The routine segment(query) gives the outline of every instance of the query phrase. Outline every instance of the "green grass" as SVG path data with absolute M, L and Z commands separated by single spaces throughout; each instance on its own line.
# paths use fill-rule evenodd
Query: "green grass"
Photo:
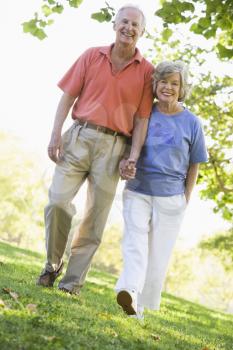
M 58 291 L 56 287 L 52 288 L 43 288 L 35 285 L 35 280 L 39 273 L 43 264 L 44 257 L 40 254 L 8 245 L 0 242 L 0 350 L 77 350 L 85 349 L 128 350 L 132 349 L 145 350 L 176 350 L 233 350 L 233 315 L 224 314 L 164 293 L 160 312 L 146 312 L 144 322 L 128 318 L 121 310 L 116 303 L 113 289 L 116 278 L 111 275 L 92 269 L 80 296 L 71 296 Z M 34 304 L 34 310 L 29 308 L 28 304 Z M 18 294 L 9 295 L 9 290 Z M 3 290 L 8 287 L 8 292 Z

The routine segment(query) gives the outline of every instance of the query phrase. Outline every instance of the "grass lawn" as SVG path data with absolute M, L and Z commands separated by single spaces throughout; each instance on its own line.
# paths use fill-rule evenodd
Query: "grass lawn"
M 224 314 L 164 293 L 160 312 L 151 312 L 147 311 L 143 322 L 128 318 L 121 310 L 115 301 L 115 294 L 113 290 L 116 277 L 97 270 L 91 270 L 86 283 L 79 296 L 71 296 L 57 290 L 56 286 L 52 288 L 46 288 L 35 286 L 35 280 L 40 272 L 45 258 L 38 253 L 13 247 L 0 241 L 0 350 L 7 350 L 89 350 L 94 349 L 105 350 L 148 350 L 152 349 L 159 350 L 233 350 L 233 315 Z

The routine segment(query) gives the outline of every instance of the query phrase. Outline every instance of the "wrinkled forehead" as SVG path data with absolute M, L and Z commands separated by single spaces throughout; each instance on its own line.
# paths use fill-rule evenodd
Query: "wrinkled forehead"
M 133 21 L 138 23 L 141 25 L 143 25 L 143 16 L 140 10 L 136 8 L 127 7 L 120 10 L 119 11 L 116 16 L 115 22 L 117 22 L 123 20 L 125 17 L 125 19 Z

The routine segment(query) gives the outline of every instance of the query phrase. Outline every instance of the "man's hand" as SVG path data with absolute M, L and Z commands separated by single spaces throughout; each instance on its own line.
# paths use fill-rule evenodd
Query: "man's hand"
M 56 163 L 63 157 L 62 138 L 61 139 L 62 127 L 64 122 L 69 112 L 69 111 L 75 100 L 75 97 L 73 97 L 66 93 L 63 93 L 58 105 L 55 117 L 53 129 L 49 145 L 48 146 L 48 154 L 50 159 Z
M 136 161 L 133 159 L 123 159 L 120 161 L 119 168 L 121 179 L 125 180 L 134 179 L 136 174 Z
M 57 136 L 55 136 L 52 134 L 50 142 L 48 146 L 48 155 L 50 159 L 56 163 L 62 158 L 63 154 L 62 142 L 61 135 Z

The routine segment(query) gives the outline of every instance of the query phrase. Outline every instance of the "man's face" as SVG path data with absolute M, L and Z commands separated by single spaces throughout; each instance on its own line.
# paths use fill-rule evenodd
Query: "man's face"
M 116 43 L 120 43 L 129 46 L 135 47 L 137 42 L 139 38 L 143 34 L 144 30 L 142 23 L 143 17 L 142 19 L 142 14 L 137 9 L 131 8 L 128 8 L 124 9 L 120 12 L 114 25 L 114 29 L 116 32 Z

